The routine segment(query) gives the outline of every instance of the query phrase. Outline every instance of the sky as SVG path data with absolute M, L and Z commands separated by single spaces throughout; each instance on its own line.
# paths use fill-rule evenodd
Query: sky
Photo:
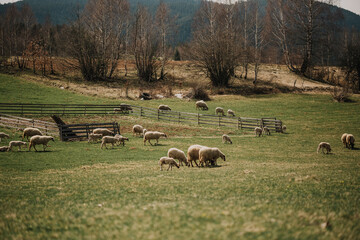
M 338 4 L 337 5 L 343 8 L 351 11 L 360 15 L 360 0 L 336 0 L 336 1 Z M 15 2 L 19 0 L 0 0 L 0 4 L 8 3 L 11 2 Z M 225 0 L 215 0 L 213 1 L 223 2 L 227 0 Z

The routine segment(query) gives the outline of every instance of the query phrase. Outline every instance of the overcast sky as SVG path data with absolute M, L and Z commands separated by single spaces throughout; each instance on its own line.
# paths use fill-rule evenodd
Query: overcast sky
M 359 15 L 360 15 L 360 0 L 337 0 L 339 6 L 346 9 L 356 13 Z M 0 4 L 8 3 L 11 2 L 15 2 L 19 0 L 0 0 Z M 217 1 L 222 1 L 224 2 L 226 0 L 214 0 Z M 52 0 L 47 0 L 50 1 Z

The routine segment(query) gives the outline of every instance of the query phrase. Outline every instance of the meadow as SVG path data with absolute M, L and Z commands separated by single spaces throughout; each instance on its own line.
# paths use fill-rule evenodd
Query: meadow
M 153 121 L 148 119 L 123 116 L 62 116 L 66 123 L 117 121 L 121 126 L 121 134 L 131 139 L 125 145 L 102 151 L 99 144 L 90 144 L 86 142 L 62 142 L 57 138 L 46 152 L 20 151 L 0 153 L 0 239 L 242 239 L 360 239 L 360 149 L 357 141 L 354 150 L 345 149 L 340 140 L 342 133 L 352 133 L 356 139 L 360 139 L 360 96 L 353 96 L 350 103 L 335 103 L 328 94 L 272 94 L 251 96 L 217 95 L 208 104 L 211 112 L 218 106 L 233 109 L 237 115 L 248 117 L 276 117 L 284 122 L 288 130 L 283 134 L 278 133 L 258 138 L 250 131 L 233 129 L 190 126 Z M 173 98 L 160 100 L 140 101 L 86 96 L 0 74 L 0 102 L 49 103 L 118 103 L 123 102 L 153 108 L 164 103 L 178 111 L 195 112 L 195 102 Z M 193 143 L 220 148 L 226 156 L 226 162 L 218 160 L 219 166 L 211 168 L 183 167 L 161 172 L 157 163 L 160 157 L 165 156 L 169 148 L 176 147 L 184 151 Z M 131 135 L 131 128 L 137 122 L 148 129 L 164 131 L 169 135 L 169 139 L 161 139 L 158 146 L 143 145 L 142 139 Z M 316 148 L 320 141 L 330 142 L 332 149 L 332 154 L 316 154 Z M 1 127 L 0 131 L 9 133 L 12 138 L 3 140 L 0 145 L 5 145 L 11 140 L 19 140 L 21 132 Z M 220 137 L 224 132 L 232 136 L 233 144 L 223 144 Z M 45 120 L 50 120 L 49 116 L 40 116 Z

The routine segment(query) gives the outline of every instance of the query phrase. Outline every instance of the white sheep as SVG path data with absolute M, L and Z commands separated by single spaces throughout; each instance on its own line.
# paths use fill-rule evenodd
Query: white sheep
M 352 148 L 350 149 L 354 149 L 355 138 L 354 137 L 352 134 L 347 134 L 346 139 L 346 143 L 349 149 Z
M 167 105 L 159 105 L 158 110 L 162 110 L 171 111 L 171 108 Z
M 233 110 L 229 109 L 227 111 L 227 115 L 230 116 L 236 117 L 235 116 L 235 114 Z
M 142 133 L 143 135 L 144 129 L 141 125 L 136 124 L 137 125 L 134 125 L 132 129 L 133 137 L 135 134 L 135 136 L 139 134 L 140 137 Z
M 0 152 L 7 152 L 9 148 L 8 146 L 4 146 L 0 147 Z
M 284 133 L 287 129 L 286 125 L 283 125 L 281 129 L 281 132 Z
M 225 143 L 229 142 L 231 145 L 232 143 L 231 139 L 228 135 L 224 134 L 223 136 L 222 134 L 222 142 Z
M 345 133 L 341 136 L 341 140 L 345 147 L 347 148 L 348 146 L 346 140 L 346 138 L 348 134 L 346 133 Z
M 261 136 L 263 132 L 262 128 L 258 127 L 255 127 L 254 132 L 255 130 L 255 136 L 259 136 L 260 137 Z
M 199 109 L 204 110 L 208 110 L 208 107 L 206 103 L 202 100 L 198 101 L 196 103 L 196 109 L 198 110 Z
M 106 149 L 107 149 L 107 148 L 106 144 L 111 143 L 113 148 L 115 146 L 113 145 L 119 142 L 119 138 L 112 136 L 104 136 L 102 139 L 101 146 L 101 148 L 102 150 L 104 145 Z
M 18 147 L 20 152 L 21 150 L 21 146 L 27 146 L 27 143 L 22 141 L 10 141 L 9 144 L 8 150 L 6 151 L 11 151 L 13 147 Z
M 270 135 L 270 129 L 266 126 L 264 126 L 262 130 L 263 133 L 267 135 Z
M 330 153 L 331 151 L 331 147 L 329 143 L 325 142 L 321 142 L 321 144 L 320 142 L 317 149 L 317 153 L 319 153 L 319 151 L 321 148 L 323 153 L 324 153 L 324 149 L 326 150 L 326 154 Z
M 116 133 L 115 138 L 118 138 L 118 144 L 119 146 L 122 142 L 123 146 L 125 146 L 125 141 L 129 141 L 129 138 L 123 136 L 119 134 L 117 134 Z
M 215 111 L 216 115 L 222 114 L 221 115 L 221 116 L 225 116 L 224 109 L 220 107 L 216 107 Z
M 150 140 L 154 139 L 156 140 L 156 144 L 155 145 L 159 144 L 158 143 L 159 138 L 162 137 L 168 138 L 166 137 L 168 136 L 164 133 L 156 131 L 150 131 L 146 132 L 143 139 L 144 143 L 144 146 L 147 140 L 151 145 L 152 145 L 150 141 Z
M 51 136 L 45 136 L 35 135 L 37 136 L 33 136 L 30 138 L 29 151 L 31 150 L 31 147 L 34 147 L 35 151 L 37 151 L 36 147 L 34 146 L 42 144 L 43 145 L 43 149 L 45 152 L 46 147 L 51 147 L 47 145 L 50 140 L 54 141 L 54 138 Z
M 188 167 L 190 167 L 190 165 L 193 167 L 192 161 L 194 161 L 196 165 L 197 166 L 199 167 L 198 163 L 195 161 L 199 159 L 199 152 L 201 148 L 205 147 L 206 146 L 198 145 L 192 145 L 188 148 L 187 155 Z
M 0 132 L 0 143 L 2 139 L 3 138 L 9 138 L 9 135 L 3 132 Z
M 188 166 L 188 162 L 184 152 L 182 150 L 175 148 L 170 148 L 168 151 L 167 155 L 170 159 L 171 158 L 179 160 L 179 165 L 180 163 L 182 167 L 184 162 L 186 166 Z
M 199 160 L 201 165 L 205 164 L 207 167 L 209 163 L 216 165 L 217 165 L 217 161 L 215 161 L 219 158 L 221 158 L 225 161 L 226 159 L 224 154 L 217 148 L 214 148 L 204 147 L 200 149 L 199 154 Z
M 98 134 L 90 133 L 88 139 L 88 143 L 96 141 L 94 142 L 96 142 L 102 138 L 103 136 L 102 134 Z
M 144 136 L 147 131 L 147 129 L 143 129 L 142 135 L 143 134 Z
M 104 128 L 97 128 L 93 130 L 93 134 L 102 134 L 102 136 L 114 136 L 114 132 L 108 129 Z
M 171 169 L 172 171 L 172 167 L 175 166 L 178 168 L 180 168 L 179 164 L 172 158 L 166 157 L 161 157 L 158 163 L 159 163 L 161 172 L 162 170 L 162 166 L 166 164 L 170 165 L 169 166 L 167 170 Z
M 31 127 L 27 127 L 29 128 L 25 128 L 23 132 L 22 139 L 23 141 L 26 136 L 27 140 L 29 140 L 29 137 L 36 136 L 34 135 L 38 135 L 42 136 L 43 135 L 41 131 L 39 129 Z

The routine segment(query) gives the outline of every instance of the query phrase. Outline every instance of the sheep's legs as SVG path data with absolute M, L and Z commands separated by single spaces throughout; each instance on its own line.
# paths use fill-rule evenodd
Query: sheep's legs
M 148 140 L 151 146 L 153 146 L 153 145 L 150 140 L 151 139 Z
M 171 166 L 171 164 L 169 164 L 169 166 L 167 170 L 168 172 Z
M 197 163 L 195 159 L 194 161 L 197 167 L 199 167 L 198 163 Z

